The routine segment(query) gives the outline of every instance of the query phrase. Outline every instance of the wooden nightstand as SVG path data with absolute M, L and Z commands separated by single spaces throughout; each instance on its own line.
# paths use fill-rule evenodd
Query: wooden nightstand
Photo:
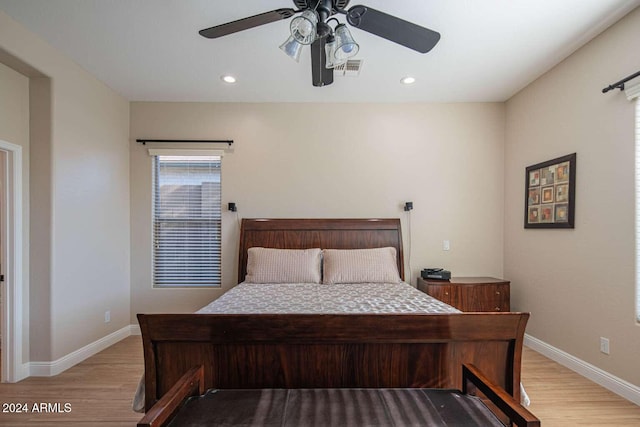
M 454 277 L 449 281 L 425 279 L 418 277 L 418 289 L 430 295 L 465 312 L 476 311 L 510 311 L 510 281 L 488 277 Z

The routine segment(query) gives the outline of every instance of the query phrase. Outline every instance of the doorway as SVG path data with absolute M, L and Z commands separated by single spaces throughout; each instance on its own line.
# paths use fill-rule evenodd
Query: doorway
M 6 197 L 6 192 L 5 188 L 6 182 L 5 178 L 6 174 L 7 154 L 5 150 L 0 150 L 0 313 L 4 313 L 4 268 L 6 260 L 5 257 L 6 249 L 4 244 L 5 240 L 5 235 L 7 234 L 4 220 L 7 215 L 5 211 L 7 204 L 5 201 Z M 2 371 L 4 351 L 3 352 L 2 332 L 4 329 L 4 325 L 5 319 L 0 316 L 0 383 L 4 377 Z
M 6 221 L 5 223 L 6 214 L 5 210 L 7 205 L 6 200 L 6 178 L 7 154 L 4 150 L 0 150 L 0 286 L 4 289 L 5 275 L 4 267 L 6 263 L 5 252 L 5 237 L 6 233 L 5 228 Z M 5 353 L 3 346 L 4 342 L 2 333 L 5 321 L 4 316 L 0 316 L 0 381 L 1 383 L 5 376 L 2 369 L 5 364 L 3 360 Z M 0 313 L 4 313 L 4 292 L 0 292 Z
M 28 364 L 23 361 L 23 262 L 23 248 L 22 205 L 23 201 L 22 182 L 22 147 L 5 141 L 0 140 L 0 271 L 4 279 L 0 284 L 0 381 L 5 382 L 16 382 L 28 376 Z

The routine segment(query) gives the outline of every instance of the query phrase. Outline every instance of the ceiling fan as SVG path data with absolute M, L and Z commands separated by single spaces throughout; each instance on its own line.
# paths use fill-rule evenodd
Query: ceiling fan
M 290 27 L 291 35 L 280 47 L 288 55 L 297 61 L 304 46 L 311 45 L 312 70 L 312 81 L 314 86 L 324 86 L 333 83 L 333 68 L 344 63 L 358 52 L 359 47 L 351 35 L 345 24 L 341 23 L 333 16 L 337 14 L 346 15 L 347 22 L 352 26 L 386 39 L 421 53 L 427 53 L 439 42 L 440 34 L 434 31 L 366 6 L 357 5 L 345 10 L 350 0 L 292 0 L 297 9 L 287 8 L 278 9 L 201 30 L 199 34 L 207 38 L 216 38 L 298 15 L 292 19 Z M 336 26 L 332 29 L 330 22 L 336 21 Z

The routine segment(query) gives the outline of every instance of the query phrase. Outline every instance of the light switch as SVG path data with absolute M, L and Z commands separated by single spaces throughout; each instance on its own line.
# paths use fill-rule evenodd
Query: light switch
M 448 240 L 443 240 L 443 250 L 445 251 L 449 251 L 450 249 L 450 241 Z

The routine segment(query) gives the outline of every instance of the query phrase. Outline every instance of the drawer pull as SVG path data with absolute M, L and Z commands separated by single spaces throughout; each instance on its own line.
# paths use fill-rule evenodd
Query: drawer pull
M 500 291 L 496 291 L 496 295 L 500 295 Z
M 443 293 L 447 296 L 450 294 L 447 292 Z
M 500 307 L 496 307 L 495 310 L 496 311 L 501 311 L 501 308 Z

